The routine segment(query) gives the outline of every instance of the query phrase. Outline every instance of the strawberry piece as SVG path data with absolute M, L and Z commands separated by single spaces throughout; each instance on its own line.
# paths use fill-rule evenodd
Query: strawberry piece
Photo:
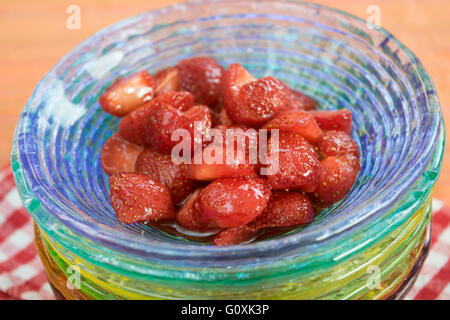
M 351 133 L 352 125 L 352 113 L 347 109 L 339 109 L 341 110 L 318 111 L 311 110 L 310 112 L 315 118 L 320 128 L 325 131 L 332 130 L 345 131 L 343 132 Z
M 296 110 L 313 110 L 317 108 L 317 101 L 312 98 L 308 96 L 297 90 L 291 89 L 292 97 L 292 108 Z
M 347 154 L 339 156 L 340 159 L 345 161 L 353 168 L 355 172 L 359 172 L 361 169 L 360 158 L 352 154 Z
M 208 219 L 216 222 L 219 227 L 226 228 L 241 226 L 246 224 L 259 215 L 264 209 L 271 195 L 271 191 L 267 183 L 263 179 L 257 178 L 241 177 L 239 178 L 223 178 L 216 180 L 207 186 L 201 193 L 199 197 L 199 208 L 201 213 Z
M 357 172 L 344 160 L 337 157 L 328 157 L 321 161 L 321 166 L 318 186 L 312 195 L 315 200 L 322 206 L 329 206 L 343 199 L 352 187 L 356 180 L 357 176 Z
M 170 156 L 156 152 L 148 148 L 141 153 L 137 159 L 136 164 L 136 172 L 142 174 L 149 176 L 152 179 L 160 182 L 166 186 L 171 194 L 173 202 L 177 205 L 181 204 L 195 189 L 194 182 L 186 177 L 186 168 L 184 164 L 178 164 L 173 163 Z
M 317 157 L 314 149 L 311 144 L 303 138 L 300 134 L 296 133 L 280 132 L 279 136 L 278 153 L 278 161 L 272 160 L 269 166 L 271 173 L 267 177 L 270 184 L 273 189 L 284 189 L 297 188 L 302 191 L 307 192 L 312 192 L 316 188 L 318 180 L 319 174 L 320 163 Z M 269 152 L 272 153 L 271 147 L 273 143 L 269 143 Z
M 194 150 L 194 144 L 196 143 L 204 145 L 206 144 L 203 141 L 203 136 L 207 134 L 208 130 L 212 127 L 212 118 L 210 110 L 207 106 L 199 105 L 193 107 L 185 112 L 185 120 L 183 124 L 183 128 L 185 128 L 190 131 L 191 137 L 195 137 L 192 140 L 192 150 Z M 195 135 L 194 126 L 195 124 L 197 127 L 198 136 Z
M 150 119 L 147 125 L 145 137 L 146 144 L 152 146 L 157 152 L 170 154 L 172 149 L 178 142 L 176 141 L 172 141 L 171 138 L 173 131 L 184 128 L 183 122 L 185 121 L 185 116 L 182 112 L 169 106 L 162 106 L 159 108 L 154 109 L 150 116 Z
M 269 130 L 276 129 L 283 131 L 299 133 L 312 144 L 316 144 L 322 136 L 322 131 L 316 122 L 313 116 L 309 113 L 304 111 L 299 110 L 297 111 L 292 111 L 284 113 L 276 117 L 262 127 Z
M 201 122 L 201 128 L 205 129 L 204 132 L 206 132 L 212 125 L 212 119 L 211 114 L 208 107 L 202 105 L 198 105 L 193 107 L 186 111 L 185 110 L 185 115 L 189 120 L 194 121 Z M 191 127 L 193 127 L 193 124 L 190 124 Z
M 155 99 L 135 110 L 120 120 L 118 127 L 120 135 L 130 142 L 140 145 L 145 145 L 146 136 L 146 132 L 151 115 L 152 111 L 158 106 L 154 103 Z
M 213 222 L 204 217 L 199 210 L 199 206 L 197 200 L 200 194 L 202 189 L 197 189 L 187 200 L 181 209 L 177 212 L 176 216 L 176 220 L 179 225 L 186 229 L 194 231 L 203 232 L 210 231 L 218 229 L 218 226 Z
M 241 155 L 238 151 L 233 155 L 230 156 L 234 159 L 234 163 L 227 164 L 226 159 L 226 146 L 214 148 L 211 152 L 212 157 L 221 159 L 221 163 L 205 163 L 204 159 L 202 164 L 188 164 L 187 175 L 190 179 L 205 181 L 211 181 L 219 178 L 228 177 L 235 177 L 256 176 L 253 165 L 248 163 L 248 159 L 245 155 Z M 208 150 L 203 150 L 204 157 Z M 240 161 L 242 156 L 244 159 L 243 163 Z M 211 144 L 209 148 L 213 147 Z
M 319 142 L 317 146 L 320 153 L 323 158 L 330 156 L 335 156 L 337 157 L 345 155 L 352 155 L 360 159 L 360 151 L 358 146 L 355 140 L 347 133 L 342 131 L 337 131 L 333 130 L 331 131 L 326 131 L 323 136 L 323 137 Z
M 214 246 L 222 246 L 235 245 L 243 243 L 247 243 L 253 240 L 257 234 L 259 230 L 250 228 L 244 225 L 244 226 L 235 227 L 223 230 L 216 235 L 213 242 Z
M 222 125 L 229 126 L 233 125 L 233 123 L 231 119 L 229 117 L 227 113 L 225 107 L 224 109 L 223 105 L 218 107 L 217 112 L 215 109 L 212 113 L 213 126 L 218 126 Z
M 245 85 L 252 82 L 256 81 L 257 79 L 247 71 L 244 67 L 239 64 L 231 64 L 228 70 L 225 75 L 224 102 L 223 100 L 224 105 L 227 109 L 233 109 L 235 106 L 231 106 L 239 93 L 240 89 Z M 226 104 L 231 104 L 229 108 L 226 107 Z
M 183 111 L 183 110 L 187 110 L 194 106 L 194 98 L 192 94 L 187 92 L 178 92 L 170 91 L 163 94 L 135 110 L 122 119 L 119 124 L 119 132 L 122 137 L 136 144 L 142 145 L 146 144 L 146 132 L 152 116 L 152 112 L 156 109 L 165 106 L 169 106 L 172 108 Z
M 239 64 L 231 64 L 228 70 L 225 75 L 225 84 L 223 100 L 223 105 L 227 113 L 232 120 L 239 119 L 238 115 L 234 114 L 240 107 L 238 104 L 238 96 L 241 88 L 246 84 L 256 81 L 257 79 L 247 71 L 244 67 Z
M 148 221 L 155 222 L 175 218 L 175 213 L 169 191 L 164 185 L 157 181 L 152 180 L 148 176 L 134 173 L 120 173 L 110 176 L 109 180 L 111 192 L 110 201 L 119 221 L 126 224 Z
M 146 132 L 146 143 L 154 148 L 157 152 L 170 154 L 173 147 L 179 143 L 179 141 L 172 141 L 171 138 L 173 132 L 178 129 L 184 129 L 189 131 L 191 137 L 192 145 L 193 146 L 196 139 L 202 139 L 202 135 L 211 127 L 212 121 L 209 109 L 205 106 L 194 106 L 184 113 L 169 106 L 162 106 L 162 107 L 154 109 L 150 117 Z M 197 130 L 200 134 L 198 138 L 194 134 L 194 125 L 197 124 Z
M 195 101 L 194 97 L 191 93 L 187 92 L 181 92 L 169 91 L 165 93 L 152 100 L 153 103 L 158 106 L 169 106 L 175 109 L 182 111 L 187 111 L 195 105 Z
M 106 140 L 106 141 L 102 148 L 101 155 L 101 162 L 103 170 L 109 175 L 121 172 L 135 172 L 135 164 L 136 160 L 141 152 L 144 151 L 142 147 L 129 142 L 120 136 L 120 135 L 116 133 Z
M 291 94 L 288 88 L 279 80 L 272 77 L 271 76 L 242 85 L 238 94 L 231 97 L 226 96 L 225 101 L 229 100 L 225 105 L 228 114 L 233 121 L 239 124 L 255 127 L 262 125 L 277 115 L 291 108 Z M 228 90 L 233 93 L 233 87 Z
M 192 179 L 196 180 L 209 181 L 226 177 L 234 177 L 257 176 L 254 170 L 254 165 L 250 163 L 249 154 L 249 143 L 246 138 L 244 129 L 227 126 L 220 126 L 215 128 L 221 133 L 221 141 L 216 141 L 217 137 L 212 136 L 213 142 L 201 151 L 201 157 L 195 154 L 194 159 L 201 159 L 202 163 L 194 163 L 187 165 L 187 176 Z M 227 130 L 235 130 L 236 135 L 234 141 L 233 149 L 227 148 L 228 144 L 227 138 Z M 241 149 L 237 145 L 242 143 Z M 229 133 L 234 135 L 231 131 Z
M 195 97 L 196 102 L 200 104 L 211 106 L 218 100 L 223 90 L 223 83 L 225 71 L 214 59 L 206 57 L 193 57 L 195 58 L 186 59 L 179 62 L 176 67 L 177 68 L 179 75 L 180 90 L 191 92 Z
M 170 91 L 176 91 L 174 92 L 180 91 L 180 83 L 178 70 L 174 67 L 169 67 L 158 72 L 154 75 L 155 85 L 155 96 L 160 96 L 160 95 Z
M 142 71 L 125 78 L 119 78 L 103 93 L 99 100 L 100 105 L 103 109 L 105 111 L 110 114 L 118 117 L 122 117 L 126 115 L 152 99 L 154 95 L 154 91 L 155 87 L 154 80 L 150 74 L 146 71 Z
M 265 209 L 261 214 L 248 224 L 249 227 L 257 229 L 260 228 L 285 227 L 311 223 L 314 219 L 314 210 L 311 202 L 308 197 L 298 192 L 274 191 L 270 200 Z

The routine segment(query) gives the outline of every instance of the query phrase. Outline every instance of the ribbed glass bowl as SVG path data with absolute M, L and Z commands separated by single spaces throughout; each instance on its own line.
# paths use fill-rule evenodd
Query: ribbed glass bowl
M 16 130 L 11 159 L 17 185 L 24 204 L 40 228 L 45 247 L 63 273 L 70 264 L 79 264 L 89 298 L 383 298 L 403 281 L 419 255 L 430 219 L 430 203 L 432 188 L 439 175 L 444 146 L 444 127 L 438 99 L 433 83 L 417 58 L 389 33 L 348 14 L 318 5 L 294 1 L 207 0 L 190 2 L 141 14 L 108 27 L 86 40 L 62 59 L 40 82 L 23 111 Z M 100 165 L 100 150 L 106 139 L 117 130 L 117 119 L 104 113 L 97 102 L 100 95 L 116 78 L 144 69 L 152 73 L 186 58 L 198 55 L 212 56 L 225 67 L 234 62 L 241 63 L 256 76 L 274 75 L 317 99 L 323 109 L 348 108 L 353 112 L 354 126 L 353 135 L 362 150 L 362 169 L 354 187 L 342 201 L 321 213 L 312 224 L 281 236 L 252 244 L 217 248 L 170 235 L 141 224 L 125 225 L 118 222 L 109 201 L 108 179 Z M 373 265 L 381 272 L 382 286 L 374 289 L 368 282 Z

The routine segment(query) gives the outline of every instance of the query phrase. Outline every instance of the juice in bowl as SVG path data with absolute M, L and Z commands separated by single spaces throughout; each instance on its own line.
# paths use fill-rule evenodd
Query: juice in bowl
M 41 81 L 24 109 L 16 130 L 12 155 L 12 163 L 17 186 L 24 204 L 36 222 L 36 244 L 50 281 L 55 289 L 66 299 L 390 299 L 403 297 L 414 281 L 428 250 L 432 189 L 439 175 L 444 145 L 444 126 L 435 88 L 418 59 L 386 30 L 367 28 L 366 22 L 342 12 L 322 6 L 294 1 L 232 1 L 196 1 L 148 12 L 112 25 L 88 39 L 62 59 Z M 157 73 L 194 57 L 207 57 L 214 60 L 227 73 L 232 65 L 238 64 L 254 77 L 249 83 L 270 77 L 280 80 L 286 87 L 303 93 L 316 101 L 318 110 L 350 110 L 352 118 L 351 136 L 360 151 L 360 170 L 344 198 L 322 210 L 315 209 L 315 216 L 306 223 L 244 239 L 244 243 L 213 246 L 215 234 L 202 239 L 178 232 L 175 224 L 167 226 L 119 221 L 117 209 L 109 197 L 114 193 L 101 156 L 106 141 L 119 132 L 126 113 L 119 118 L 105 112 L 105 94 L 117 78 L 124 78 L 144 70 L 155 79 Z M 275 115 L 264 124 L 241 118 L 228 107 L 226 112 L 233 122 L 259 128 L 274 120 Z M 220 220 L 221 233 L 234 226 L 234 222 Z M 193 95 L 195 103 L 208 105 L 213 103 L 206 98 Z M 215 203 L 216 191 L 203 205 L 211 213 L 210 203 Z M 67 285 L 67 279 L 73 279 L 74 269 L 80 276 L 75 285 Z M 207 188 L 216 182 L 196 182 L 195 188 Z M 274 178 L 258 177 L 269 181 L 271 190 L 274 186 Z M 250 89 L 249 100 L 260 96 Z M 295 191 L 312 199 L 307 190 Z M 230 184 L 223 188 L 223 193 L 233 190 Z M 163 136 L 159 135 L 158 146 L 164 145 Z M 146 90 L 140 97 L 145 100 L 150 93 Z M 153 125 L 151 135 L 162 126 Z M 193 177 L 199 177 L 199 171 L 194 170 Z M 180 200 L 180 208 L 189 203 Z M 255 207 L 264 206 L 256 200 Z

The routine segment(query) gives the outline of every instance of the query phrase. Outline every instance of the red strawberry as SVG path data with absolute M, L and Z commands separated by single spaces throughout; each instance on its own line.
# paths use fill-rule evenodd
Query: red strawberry
M 322 136 L 322 131 L 317 124 L 313 116 L 309 113 L 304 111 L 299 110 L 297 111 L 291 111 L 281 114 L 273 119 L 262 127 L 269 130 L 274 129 L 278 129 L 282 131 L 294 132 L 300 134 L 311 143 L 315 144 L 319 141 Z
M 200 211 L 206 218 L 216 222 L 219 227 L 226 228 L 241 226 L 246 224 L 259 215 L 264 209 L 271 195 L 271 191 L 268 185 L 263 179 L 246 177 L 238 178 L 223 178 L 216 180 L 203 189 L 198 200 Z
M 111 194 L 110 198 L 112 206 L 120 222 L 128 224 L 147 221 L 156 222 L 163 220 L 171 219 L 175 217 L 174 210 L 170 194 L 167 188 L 159 182 L 152 180 L 148 176 L 134 173 L 119 173 L 113 175 L 109 178 Z
M 359 172 L 361 169 L 360 158 L 355 156 L 352 154 L 347 154 L 339 156 L 340 159 L 345 161 L 353 168 L 355 172 Z
M 185 112 L 185 117 L 186 119 L 184 123 L 183 127 L 189 130 L 193 138 L 192 143 L 192 148 L 194 148 L 194 143 L 205 145 L 203 141 L 203 136 L 207 134 L 208 130 L 212 127 L 212 118 L 210 110 L 207 106 L 199 105 L 192 108 Z M 195 133 L 195 129 L 198 133 L 198 137 Z M 193 128 L 196 124 L 197 128 Z
M 217 225 L 211 221 L 210 221 L 200 213 L 199 208 L 198 202 L 197 200 L 200 194 L 202 189 L 197 189 L 187 200 L 181 209 L 177 212 L 176 216 L 176 220 L 179 225 L 186 229 L 194 231 L 202 232 L 214 230 L 218 229 Z
M 194 134 L 194 124 L 197 123 L 197 130 L 200 134 L 204 134 L 211 126 L 212 122 L 209 110 L 206 106 L 197 106 L 193 107 L 184 113 L 169 106 L 162 106 L 164 107 L 157 108 L 152 112 L 146 132 L 146 143 L 154 148 L 158 152 L 170 154 L 173 147 L 179 143 L 179 141 L 172 141 L 171 138 L 174 131 L 178 129 L 184 129 L 189 131 L 191 140 L 193 146 L 195 138 L 201 139 L 201 136 L 197 137 Z
M 224 104 L 219 104 L 212 112 L 213 125 L 216 126 L 222 125 L 229 126 L 233 125 L 232 121 L 229 117 L 223 105 Z
M 153 98 L 155 86 L 152 76 L 146 71 L 142 71 L 125 78 L 118 78 L 103 94 L 99 100 L 101 107 L 107 112 L 115 116 L 122 117 L 136 109 Z
M 173 132 L 178 129 L 184 129 L 185 115 L 180 111 L 169 106 L 162 106 L 159 108 L 155 108 L 150 115 L 150 119 L 147 125 L 145 137 L 145 142 L 159 152 L 162 153 L 170 154 L 172 149 L 179 141 L 172 141 L 171 138 Z
M 233 115 L 241 106 L 238 105 L 238 96 L 241 88 L 246 84 L 256 81 L 257 79 L 247 71 L 244 67 L 239 64 L 231 64 L 228 70 L 225 75 L 225 84 L 223 100 L 223 105 L 227 113 L 230 114 L 230 119 L 238 119 L 237 115 Z
M 120 135 L 116 133 L 106 140 L 106 141 L 102 148 L 101 155 L 101 162 L 103 170 L 109 175 L 121 172 L 135 172 L 135 164 L 136 160 L 141 152 L 144 151 L 142 147 L 129 142 L 120 136 Z
M 228 70 L 225 75 L 225 96 L 229 96 L 231 100 L 237 96 L 242 86 L 249 83 L 256 81 L 257 79 L 247 71 L 244 67 L 239 64 L 231 64 Z M 226 99 L 224 99 L 224 103 L 226 103 Z
M 323 158 L 330 156 L 337 156 L 335 157 L 346 155 L 348 154 L 356 157 L 359 159 L 360 155 L 360 151 L 358 146 L 354 139 L 350 135 L 345 132 L 332 130 L 333 131 L 326 131 L 323 136 L 323 137 L 319 142 L 317 146 L 320 153 Z
M 223 230 L 216 235 L 213 242 L 215 246 L 220 246 L 235 245 L 243 243 L 247 243 L 253 240 L 257 234 L 259 230 L 250 228 L 244 225 L 244 226 L 230 228 Z
M 209 147 L 202 151 L 204 156 L 209 150 L 209 148 L 213 148 L 211 152 L 212 157 L 216 159 L 221 159 L 221 163 L 205 163 L 205 159 L 202 164 L 195 164 L 195 163 L 188 165 L 187 176 L 191 179 L 206 181 L 211 181 L 219 178 L 228 177 L 256 176 L 253 165 L 248 163 L 245 154 L 241 156 L 239 152 L 235 152 L 235 156 L 231 155 L 235 162 L 232 164 L 227 164 L 226 159 L 226 150 L 225 146 L 219 147 L 215 147 L 214 144 L 210 144 Z M 244 161 L 240 162 L 240 157 L 243 157 Z
M 225 71 L 214 59 L 206 57 L 194 57 L 196 58 L 186 59 L 179 62 L 176 67 L 178 71 L 179 75 L 180 89 L 182 90 L 191 92 L 195 97 L 196 102 L 200 104 L 211 106 L 218 100 L 223 90 L 223 83 Z
M 317 187 L 312 196 L 322 206 L 329 206 L 343 199 L 352 187 L 356 180 L 357 176 L 357 172 L 343 159 L 335 157 L 326 157 L 321 163 L 319 182 Z
M 279 132 L 278 162 L 273 152 L 271 141 L 268 147 L 272 157 L 276 160 L 272 160 L 269 166 L 269 170 L 274 174 L 269 174 L 267 177 L 270 184 L 273 189 L 284 189 L 297 188 L 302 191 L 307 192 L 312 192 L 316 188 L 319 174 L 320 163 L 312 146 L 300 135 L 296 133 Z M 271 140 L 274 138 L 272 135 Z
M 352 128 L 352 113 L 347 109 L 339 109 L 341 110 L 318 111 L 311 110 L 310 112 L 315 118 L 320 128 L 325 131 L 330 130 L 335 130 L 342 131 L 350 133 Z
M 173 163 L 170 156 L 156 152 L 148 148 L 140 154 L 136 162 L 136 172 L 142 174 L 149 176 L 152 179 L 163 183 L 169 190 L 171 194 L 173 202 L 177 205 L 184 201 L 188 195 L 192 193 L 195 189 L 194 182 L 186 177 L 186 169 L 184 164 L 178 164 Z
M 158 96 L 165 93 L 169 91 L 176 91 L 174 92 L 180 91 L 180 85 L 179 74 L 177 69 L 173 67 L 169 67 L 158 72 L 154 75 L 155 85 L 155 95 Z
M 292 105 L 293 109 L 298 110 L 313 110 L 317 108 L 317 101 L 312 98 L 308 96 L 297 90 L 291 89 L 292 97 Z
M 154 110 L 163 106 L 169 106 L 172 108 L 183 111 L 183 110 L 187 110 L 194 106 L 194 99 L 191 93 L 185 92 L 178 92 L 170 91 L 161 95 L 130 113 L 121 120 L 119 124 L 119 132 L 121 136 L 136 144 L 143 145 L 146 143 L 146 132 L 148 127 Z
M 201 163 L 193 163 L 188 165 L 187 176 L 192 179 L 208 181 L 226 177 L 233 177 L 256 176 L 254 169 L 254 164 L 250 164 L 249 153 L 249 139 L 246 138 L 244 129 L 234 127 L 220 126 L 215 128 L 220 134 L 220 141 L 217 140 L 217 137 L 211 136 L 213 142 L 211 143 L 200 152 L 202 156 L 195 155 L 193 160 L 201 160 Z M 227 139 L 227 129 L 231 136 L 235 136 L 233 148 L 227 148 L 228 144 Z M 240 146 L 242 142 L 242 147 L 238 149 L 238 143 Z
M 183 111 L 187 111 L 195 105 L 195 101 L 194 97 L 191 93 L 187 92 L 176 92 L 171 90 L 163 94 L 151 101 L 158 106 L 169 106 L 176 109 Z
M 157 99 L 155 99 L 135 110 L 120 120 L 118 127 L 120 135 L 129 141 L 139 145 L 145 145 L 145 139 L 146 131 L 150 118 L 152 112 L 157 106 L 157 104 L 153 102 Z
M 249 227 L 257 229 L 260 228 L 283 227 L 291 226 L 310 223 L 314 220 L 314 210 L 309 198 L 302 194 L 297 192 L 278 191 L 274 191 L 270 200 L 265 209 L 261 214 L 248 224 Z
M 231 102 L 224 103 L 229 116 L 234 122 L 254 127 L 262 125 L 280 113 L 287 111 L 291 108 L 291 94 L 288 88 L 279 80 L 272 77 L 268 77 L 258 80 L 242 85 L 237 95 L 230 97 L 226 96 L 225 101 L 233 99 Z M 233 92 L 232 88 L 228 91 Z

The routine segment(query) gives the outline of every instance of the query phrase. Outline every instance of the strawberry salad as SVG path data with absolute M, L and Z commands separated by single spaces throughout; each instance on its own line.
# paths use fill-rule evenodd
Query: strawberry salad
M 226 70 L 213 59 L 206 57 L 193 57 L 151 75 L 144 70 L 125 78 L 118 78 L 101 96 L 99 102 L 105 112 L 121 118 L 117 130 L 105 143 L 101 152 L 101 162 L 110 184 L 110 201 L 119 221 L 126 224 L 145 223 L 172 234 L 220 246 L 247 243 L 285 232 L 310 223 L 321 210 L 343 199 L 355 182 L 360 169 L 360 152 L 357 144 L 351 136 L 352 114 L 348 109 L 319 111 L 315 100 L 296 90 L 291 89 L 272 75 L 258 80 L 240 64 L 233 64 Z

